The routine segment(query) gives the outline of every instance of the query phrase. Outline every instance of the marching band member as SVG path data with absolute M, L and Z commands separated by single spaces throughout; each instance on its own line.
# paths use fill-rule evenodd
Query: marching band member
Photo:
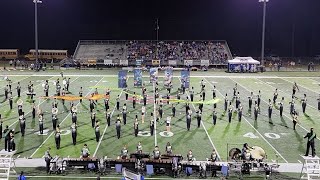
M 319 93 L 319 98 L 317 99 L 318 103 L 318 109 L 320 112 L 320 95 Z
M 301 98 L 302 104 L 302 110 L 304 114 L 306 109 L 307 103 L 307 101 L 306 94 L 304 94 L 304 98 L 302 100 Z
M 260 111 L 261 96 L 261 92 L 259 89 L 257 96 L 257 105 Z
M 138 115 L 136 115 L 134 124 L 133 128 L 134 126 L 134 133 L 135 137 L 137 137 L 139 130 L 139 124 L 138 119 Z
M 23 109 L 22 104 L 23 106 L 23 102 L 20 98 L 17 102 L 18 108 L 18 114 L 19 116 L 22 115 L 23 110 L 21 109 Z
M 69 92 L 70 80 L 72 78 L 68 78 L 66 81 L 66 91 Z
M 132 98 L 133 107 L 135 110 L 136 100 L 136 95 L 135 91 Z
M 228 122 L 231 123 L 232 115 L 233 111 L 233 107 L 231 103 L 232 102 L 229 102 L 228 115 Z
M 79 95 L 80 97 L 80 101 L 79 99 L 80 103 L 82 103 L 83 91 L 82 87 L 80 87 Z
M 212 92 L 213 94 L 212 95 L 214 100 L 216 97 L 216 86 L 214 84 Z
M 106 118 L 108 127 L 110 127 L 111 123 L 111 114 L 109 109 L 106 113 Z
M 217 117 L 217 113 L 215 107 L 213 110 L 213 116 L 212 114 L 213 120 L 213 125 L 216 125 Z
M 66 89 L 62 88 L 61 96 L 65 97 L 64 96 L 66 95 L 65 90 Z M 64 97 L 63 99 L 62 97 L 62 103 L 64 106 L 65 101 Z
M 90 112 L 92 113 L 96 104 L 92 99 L 89 100 L 90 104 Z
M 296 91 L 298 89 L 299 92 L 299 89 L 295 81 L 292 88 L 292 97 L 294 100 Z
M 145 93 L 144 95 L 143 93 L 143 104 L 145 107 L 147 103 L 147 99 L 148 95 Z
M 176 113 L 176 108 L 173 102 L 171 106 L 172 108 L 171 107 L 172 111 L 172 116 L 175 117 Z
M 57 115 L 58 109 L 57 108 L 53 108 L 52 111 L 52 122 L 53 130 L 55 130 L 57 126 L 57 122 L 58 120 Z
M 224 111 L 226 112 L 228 108 L 229 101 L 228 98 L 227 93 L 225 94 L 224 103 Z
M 138 154 L 142 154 L 142 147 L 141 142 L 138 142 L 138 144 L 136 148 L 138 150 L 136 151 Z
M 58 103 L 56 98 L 55 97 L 52 103 L 52 107 L 54 108 L 57 108 L 58 107 Z
M 210 161 L 214 163 L 217 161 L 218 161 L 218 157 L 214 148 L 210 156 Z M 216 172 L 216 170 L 212 170 L 212 177 L 217 177 Z
M 43 114 L 39 114 L 39 131 L 41 135 L 43 134 L 44 124 Z
M 96 127 L 95 126 L 96 118 L 96 112 L 94 111 L 92 111 L 91 116 L 91 120 L 92 128 Z
M 161 154 L 160 153 L 159 147 L 157 146 L 155 146 L 155 149 L 153 151 L 153 158 L 156 159 L 160 159 Z
M 128 99 L 128 95 L 129 97 L 128 93 L 128 89 L 126 87 L 124 90 L 126 102 Z
M 238 91 L 236 98 L 236 108 L 237 110 L 240 103 L 240 93 Z
M 122 114 L 124 125 L 126 125 L 127 115 L 127 111 L 126 102 L 123 106 L 122 110 Z
M 20 98 L 21 92 L 21 86 L 19 81 L 17 84 L 16 91 L 17 89 L 17 93 L 19 99 Z
M 52 155 L 51 157 L 50 152 L 51 148 L 49 146 L 48 148 L 44 155 L 45 160 L 46 164 L 46 172 L 49 173 L 50 171 L 50 162 L 52 158 Z
M 33 101 L 32 108 L 32 119 L 35 119 L 36 113 L 36 108 L 35 101 Z
M 26 120 L 24 116 L 24 111 L 20 117 L 19 115 L 20 127 L 20 131 L 23 137 L 25 134 L 25 129 L 26 125 L 25 122 Z
M 90 152 L 88 148 L 87 144 L 84 144 L 83 148 L 81 150 L 81 159 L 88 159 L 90 155 Z
M 116 99 L 116 107 L 118 111 L 120 107 L 120 99 L 119 94 Z
M 290 106 L 290 114 L 292 115 L 295 110 L 295 104 L 294 99 L 293 97 L 291 102 L 289 102 Z
M 120 132 L 121 134 L 121 119 L 119 115 L 120 114 L 118 114 L 116 122 L 116 126 L 117 138 L 119 139 L 121 135 Z
M 48 97 L 49 87 L 48 80 L 46 80 L 45 83 L 44 87 L 45 97 Z
M 8 97 L 9 90 L 8 89 L 8 85 L 6 85 L 4 89 L 5 99 L 9 98 Z
M 249 111 L 251 111 L 253 98 L 253 91 L 252 93 L 251 91 L 250 96 L 248 96 L 249 106 Z
M 284 97 L 282 97 L 281 101 L 278 103 L 280 107 L 279 106 L 280 116 L 281 118 L 283 114 Z
M 191 109 L 189 109 L 187 115 L 186 115 L 187 129 L 189 132 L 191 124 L 191 119 L 192 113 Z
M 150 133 L 152 137 L 154 133 L 154 120 L 153 113 L 151 113 L 150 126 Z
M 109 99 L 107 98 L 104 99 L 105 110 L 108 111 L 110 107 L 109 106 Z
M 292 122 L 293 120 L 293 130 L 296 130 L 296 125 L 298 122 L 298 114 L 295 110 L 292 117 L 293 118 Z
M 171 132 L 171 116 L 168 116 L 166 120 L 166 130 L 167 132 Z
M 94 129 L 95 129 L 96 142 L 99 142 L 100 138 L 100 128 L 98 120 L 96 120 Z
M 56 148 L 59 149 L 60 149 L 61 135 L 60 137 L 61 134 L 60 127 L 58 124 L 55 132 L 55 138 Z
M 277 89 L 276 89 L 273 95 L 273 104 L 275 104 L 278 96 L 278 92 Z
M 191 102 L 193 102 L 194 94 L 194 87 L 191 87 L 191 90 L 189 91 L 190 97 Z
M 170 143 L 171 142 L 167 142 L 166 146 L 165 150 L 166 148 L 166 153 L 169 155 L 173 153 L 172 151 L 172 147 Z
M 96 87 L 95 89 L 93 97 L 94 95 L 98 95 L 99 93 L 98 94 L 98 89 Z M 95 101 L 97 104 L 97 99 Z
M 202 114 L 200 109 L 196 112 L 197 122 L 197 127 L 200 128 L 201 120 L 201 114 Z
M 252 158 L 250 151 L 252 149 L 246 142 L 243 146 L 242 150 L 241 154 L 242 152 L 242 159 L 245 160 L 251 160 Z
M 187 161 L 190 162 L 194 161 L 195 159 L 192 153 L 192 149 L 191 151 L 190 149 L 187 155 Z
M 162 104 L 160 104 L 158 108 L 158 111 L 160 119 L 162 119 L 163 113 Z
M 13 101 L 12 92 L 10 92 L 8 96 L 10 109 L 11 111 L 13 107 Z
M 268 110 L 268 116 L 270 120 L 272 115 L 272 110 L 273 106 L 271 102 L 271 99 L 269 99 Z
M 242 119 L 243 108 L 240 102 L 238 109 L 237 108 L 238 112 L 238 119 L 240 123 Z
M 144 123 L 145 115 L 146 111 L 146 107 L 144 106 L 142 106 L 141 113 L 142 123 Z
M 237 83 L 235 83 L 235 87 L 233 89 L 233 97 L 235 98 L 236 97 L 237 89 Z
M 72 123 L 71 128 L 70 126 L 71 132 L 73 145 L 76 145 L 77 131 L 77 127 L 76 123 Z
M 122 159 L 127 159 L 128 157 L 128 150 L 126 146 L 127 145 L 124 145 L 121 151 L 121 156 L 120 154 L 121 158 Z
M 257 120 L 259 112 L 259 107 L 257 101 L 255 101 L 254 114 L 254 120 Z

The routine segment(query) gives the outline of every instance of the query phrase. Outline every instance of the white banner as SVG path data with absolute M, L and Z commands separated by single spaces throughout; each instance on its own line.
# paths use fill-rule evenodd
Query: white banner
M 209 66 L 209 60 L 201 60 L 201 66 Z
M 120 65 L 127 66 L 128 66 L 128 60 L 120 60 Z
M 168 62 L 169 66 L 176 66 L 177 64 L 177 60 L 169 60 Z
M 108 65 L 113 64 L 112 60 L 104 60 L 104 65 Z
M 184 65 L 186 66 L 190 65 L 191 67 L 193 64 L 193 60 L 184 60 Z

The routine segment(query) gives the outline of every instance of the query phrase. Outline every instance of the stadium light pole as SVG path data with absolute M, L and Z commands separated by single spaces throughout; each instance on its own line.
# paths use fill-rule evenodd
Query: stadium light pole
M 265 43 L 265 26 L 266 12 L 267 2 L 269 2 L 269 0 L 260 0 L 258 1 L 263 3 L 263 16 L 262 31 L 262 37 L 261 52 L 261 65 L 264 66 L 264 59 Z
M 35 45 L 36 61 L 36 67 L 38 64 L 38 5 L 36 5 L 42 3 L 42 1 L 40 0 L 33 0 L 33 2 L 35 5 L 34 9 L 35 8 L 34 12 L 35 10 Z

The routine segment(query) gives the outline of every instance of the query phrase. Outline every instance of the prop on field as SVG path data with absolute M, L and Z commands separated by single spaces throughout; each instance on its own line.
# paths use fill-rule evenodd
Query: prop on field
M 266 157 L 266 155 L 265 150 L 258 146 L 253 146 L 246 151 L 245 155 L 244 157 L 240 149 L 236 148 L 234 148 L 230 149 L 229 154 L 229 159 L 232 160 L 238 161 L 241 160 L 252 161 L 250 160 L 259 161 L 263 161 Z
M 182 71 L 181 72 L 181 82 L 184 83 L 185 88 L 189 88 L 190 84 L 190 71 L 184 70 Z
M 110 96 L 108 95 L 100 94 L 96 94 L 92 96 L 83 97 L 77 96 L 52 96 L 48 97 L 42 96 L 39 98 L 44 99 L 58 99 L 63 100 L 61 99 L 68 101 L 74 101 L 82 99 L 97 100 L 101 99 L 110 98 Z
M 167 67 L 164 72 L 165 73 L 164 80 L 164 85 L 167 86 L 171 86 L 172 84 L 173 72 L 173 68 L 171 67 Z
M 151 83 L 156 82 L 157 82 L 158 78 L 158 68 L 150 68 L 150 81 Z
M 133 74 L 134 72 L 134 86 L 137 87 L 141 87 L 142 85 L 142 70 L 140 69 L 134 69 Z
M 118 88 L 127 88 L 127 72 L 128 71 L 122 70 L 118 72 Z
M 159 99 L 164 102 L 168 101 L 172 103 L 182 103 L 197 104 L 215 104 L 220 102 L 222 100 L 218 99 L 214 99 L 206 101 L 193 101 L 193 102 L 185 100 L 177 99 Z

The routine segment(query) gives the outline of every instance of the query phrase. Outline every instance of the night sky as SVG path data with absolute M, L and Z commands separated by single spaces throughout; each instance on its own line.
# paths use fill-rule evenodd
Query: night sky
M 91 39 L 102 40 L 127 40 L 136 39 L 145 40 L 156 39 L 155 26 L 155 19 L 159 18 L 160 27 L 159 34 L 159 40 L 226 40 L 233 54 L 244 56 L 259 56 L 261 50 L 262 4 L 255 0 L 133 0 L 44 0 L 39 6 L 39 47 L 51 49 L 68 49 L 72 54 L 79 39 L 87 40 Z M 270 0 L 267 6 L 266 33 L 266 54 L 275 54 L 281 56 L 312 56 L 320 54 L 320 0 Z M 16 48 L 25 51 L 34 47 L 34 5 L 31 0 L 0 0 L 0 15 L 1 19 L 0 34 L 0 48 Z M 292 52 L 292 42 L 294 42 L 294 48 Z

